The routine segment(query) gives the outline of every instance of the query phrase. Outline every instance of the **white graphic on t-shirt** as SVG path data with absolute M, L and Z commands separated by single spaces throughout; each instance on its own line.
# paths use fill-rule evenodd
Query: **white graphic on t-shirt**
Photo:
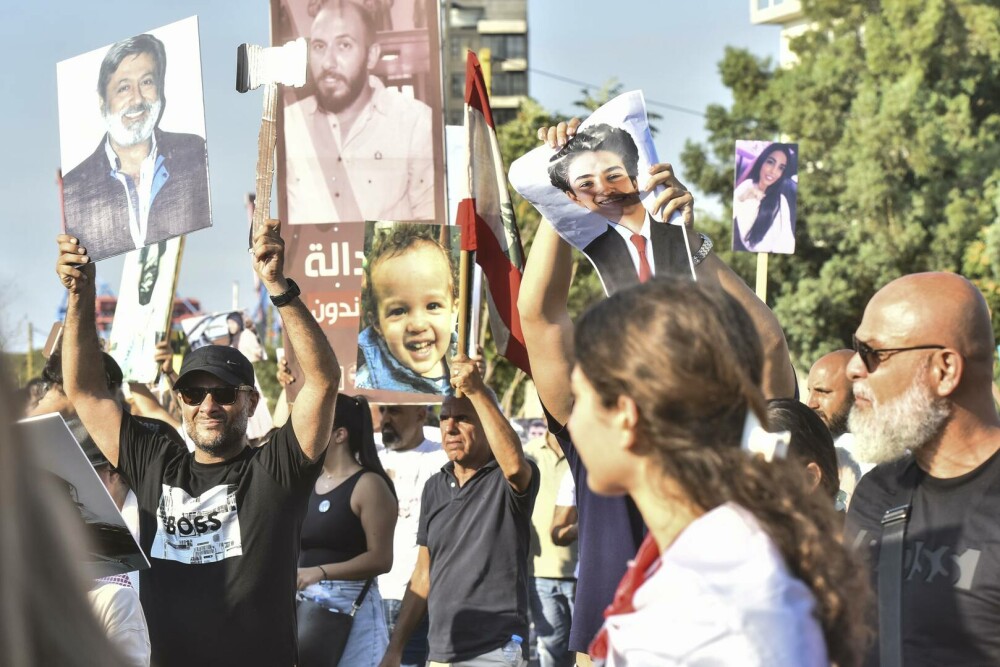
M 188 564 L 202 564 L 242 555 L 242 544 L 236 497 L 237 485 L 219 485 L 196 497 L 191 497 L 184 489 L 172 487 L 164 484 L 157 514 L 157 530 L 151 550 L 151 557 Z

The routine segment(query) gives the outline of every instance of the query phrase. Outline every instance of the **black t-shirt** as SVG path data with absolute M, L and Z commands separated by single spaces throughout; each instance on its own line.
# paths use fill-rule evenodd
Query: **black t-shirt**
M 574 481 L 578 513 L 578 577 L 569 644 L 570 650 L 588 654 L 591 642 L 604 623 L 604 611 L 613 600 L 616 589 L 626 571 L 628 562 L 635 556 L 645 536 L 646 528 L 641 515 L 631 498 L 627 496 L 611 497 L 599 496 L 589 489 L 586 469 L 571 439 L 567 428 L 548 415 L 549 429 L 557 439 L 569 464 Z
M 454 463 L 450 462 L 426 482 L 422 495 L 417 544 L 427 547 L 430 555 L 429 626 L 429 659 L 440 662 L 455 662 L 470 659 L 501 647 L 516 634 L 526 639 L 528 635 L 528 566 L 531 516 L 540 481 L 538 467 L 530 461 L 532 476 L 528 489 L 519 494 L 510 486 L 496 460 L 491 460 L 461 487 L 454 475 Z
M 903 662 L 907 667 L 957 665 L 1000 665 L 1000 489 L 1000 454 L 996 454 L 974 471 L 950 480 L 928 477 L 911 458 L 877 467 L 863 477 L 853 495 L 845 528 L 847 544 L 863 550 L 875 570 L 881 536 L 881 519 L 886 510 L 906 504 L 912 489 L 912 508 L 906 531 L 903 565 L 902 614 Z M 866 665 L 878 665 L 878 645 L 870 653 Z M 873 575 L 873 585 L 877 588 L 877 575 Z
M 312 485 L 321 470 L 321 462 L 310 463 L 301 450 L 289 422 L 263 448 L 247 448 L 231 460 L 216 464 L 200 464 L 184 447 L 139 425 L 129 414 L 122 415 L 119 467 L 138 498 L 141 543 L 153 567 L 141 573 L 140 592 L 150 634 L 153 664 L 159 667 L 218 667 L 225 665 L 284 667 L 296 664 L 294 599 L 300 527 Z

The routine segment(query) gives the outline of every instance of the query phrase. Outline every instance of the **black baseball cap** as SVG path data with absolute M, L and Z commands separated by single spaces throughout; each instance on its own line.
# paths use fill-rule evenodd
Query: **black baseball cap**
M 209 344 L 192 351 L 184 358 L 178 379 L 174 384 L 174 388 L 183 388 L 185 382 L 194 372 L 201 371 L 206 372 L 215 376 L 227 384 L 233 386 L 254 386 L 254 370 L 250 361 L 240 352 L 235 348 L 223 345 Z

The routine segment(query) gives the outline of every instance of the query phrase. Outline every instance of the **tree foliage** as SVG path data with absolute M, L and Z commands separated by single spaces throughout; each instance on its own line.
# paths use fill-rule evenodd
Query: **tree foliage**
M 795 256 L 771 255 L 769 299 L 786 332 L 795 362 L 804 368 L 826 351 L 847 346 L 871 294 L 890 280 L 908 273 L 930 270 L 957 271 L 975 281 L 992 306 L 995 331 L 1000 331 L 1000 106 L 1000 7 L 984 0 L 870 0 L 846 3 L 838 0 L 802 0 L 803 10 L 816 28 L 791 41 L 799 63 L 783 70 L 740 49 L 728 49 L 719 66 L 722 82 L 732 90 L 732 107 L 711 106 L 707 111 L 708 143 L 688 143 L 682 156 L 686 177 L 703 191 L 720 198 L 731 221 L 734 140 L 784 138 L 800 145 L 797 247 Z M 729 238 L 728 224 L 715 221 L 711 225 Z M 736 267 L 747 277 L 747 259 L 741 258 Z
M 603 83 L 600 88 L 593 92 L 588 88 L 581 89 L 581 98 L 575 101 L 574 106 L 585 112 L 588 116 L 609 101 L 625 92 L 625 86 L 617 77 L 613 77 Z M 647 116 L 651 133 L 654 137 L 658 132 L 657 121 L 662 120 L 662 114 L 647 109 Z

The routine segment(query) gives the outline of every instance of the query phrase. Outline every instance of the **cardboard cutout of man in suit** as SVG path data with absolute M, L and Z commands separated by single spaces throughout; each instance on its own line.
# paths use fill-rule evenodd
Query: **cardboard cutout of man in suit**
M 608 295 L 638 283 L 645 269 L 643 259 L 651 276 L 657 273 L 680 273 L 688 268 L 688 260 L 681 228 L 654 220 L 641 203 L 638 185 L 638 150 L 634 141 L 626 130 L 605 124 L 597 124 L 581 130 L 550 159 L 549 176 L 553 186 L 563 191 L 571 201 L 588 210 L 599 214 L 608 221 L 607 229 L 581 249 L 594 262 Z

